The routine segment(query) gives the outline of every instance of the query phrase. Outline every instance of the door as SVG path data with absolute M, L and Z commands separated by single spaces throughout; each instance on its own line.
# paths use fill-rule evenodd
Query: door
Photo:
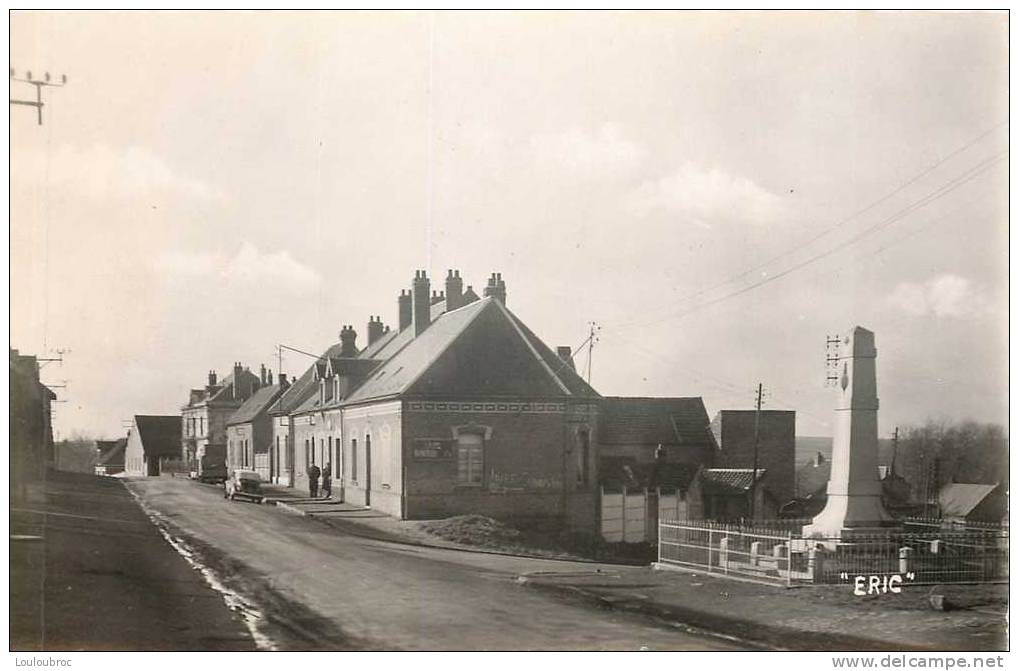
M 365 467 L 366 471 L 365 482 L 365 506 L 370 506 L 371 504 L 370 498 L 371 494 L 372 480 L 371 451 L 371 439 L 370 435 L 366 435 L 365 440 Z

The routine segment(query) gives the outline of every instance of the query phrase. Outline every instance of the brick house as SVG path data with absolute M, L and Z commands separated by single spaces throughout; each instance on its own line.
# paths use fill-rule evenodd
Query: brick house
M 796 497 L 795 429 L 795 411 L 775 410 L 761 410 L 758 431 L 758 468 L 768 471 L 766 477 L 760 480 L 760 485 L 765 491 L 767 500 L 764 506 L 757 506 L 755 510 L 774 516 L 779 508 Z M 716 467 L 730 469 L 753 469 L 755 410 L 721 410 L 712 422 L 712 429 L 718 441 L 719 451 L 714 463 Z
M 387 331 L 377 317 L 368 322 L 368 346 L 358 351 L 354 328 L 344 327 L 338 352 L 333 350 L 310 368 L 305 400 L 291 414 L 296 485 L 306 486 L 305 465 L 332 466 L 335 496 L 409 520 L 478 513 L 510 521 L 565 523 L 575 529 L 594 530 L 598 394 L 577 375 L 569 359 L 551 350 L 506 307 L 506 285 L 497 273 L 490 277 L 482 299 L 464 286 L 458 272 L 449 271 L 444 292 L 433 292 L 425 272 L 418 271 L 409 292 L 403 291 L 398 300 L 399 328 Z
M 260 378 L 236 362 L 232 373 L 218 384 L 216 372 L 210 370 L 206 387 L 190 390 L 188 403 L 181 408 L 181 443 L 178 455 L 184 459 L 193 477 L 201 477 L 207 472 L 225 470 L 227 454 L 227 421 L 260 386 Z
M 260 387 L 227 419 L 227 471 L 231 472 L 236 469 L 256 470 L 264 480 L 272 481 L 275 475 L 274 470 L 275 465 L 271 457 L 271 447 L 273 436 L 272 417 L 267 413 L 285 388 L 273 383 L 272 371 L 267 371 L 263 364 L 260 371 Z

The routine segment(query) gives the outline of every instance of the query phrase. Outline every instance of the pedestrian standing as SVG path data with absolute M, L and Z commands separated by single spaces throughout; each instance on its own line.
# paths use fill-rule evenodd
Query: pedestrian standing
M 309 483 L 309 494 L 311 498 L 318 498 L 318 493 L 319 477 L 321 472 L 318 466 L 313 463 L 309 466 L 307 472 Z
M 324 467 L 322 473 L 321 487 L 322 493 L 322 498 L 331 498 L 331 464 L 327 463 Z

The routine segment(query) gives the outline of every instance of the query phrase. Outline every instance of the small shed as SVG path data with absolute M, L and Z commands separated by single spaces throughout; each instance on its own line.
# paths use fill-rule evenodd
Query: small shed
M 939 491 L 938 500 L 941 516 L 944 521 L 958 524 L 974 522 L 987 523 L 1000 523 L 1007 515 L 1007 503 L 1004 490 L 1000 484 L 949 483 Z

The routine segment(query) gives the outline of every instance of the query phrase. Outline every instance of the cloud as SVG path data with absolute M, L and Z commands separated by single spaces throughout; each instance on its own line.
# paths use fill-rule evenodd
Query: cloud
M 218 279 L 227 283 L 239 286 L 262 286 L 281 287 L 295 290 L 310 289 L 320 284 L 322 278 L 315 270 L 297 261 L 286 251 L 263 253 L 249 242 L 245 242 L 235 255 L 231 257 L 221 253 L 205 252 L 194 253 L 178 252 L 168 252 L 159 256 L 157 263 L 159 269 L 174 278 Z
M 205 201 L 221 200 L 225 195 L 212 186 L 176 170 L 162 158 L 148 149 L 138 146 L 115 148 L 105 144 L 95 144 L 88 147 L 81 147 L 63 144 L 48 158 L 42 154 L 36 154 L 31 162 L 31 167 L 23 171 L 14 170 L 12 176 L 20 172 L 28 179 L 44 178 L 53 187 L 74 191 L 88 198 L 103 201 L 113 198 L 151 198 L 154 193 L 175 195 Z
M 575 128 L 559 133 L 538 135 L 531 139 L 530 144 L 532 154 L 538 166 L 544 170 L 556 172 L 566 171 L 588 179 L 619 176 L 632 172 L 643 160 L 645 152 L 639 145 L 622 137 L 619 129 L 615 124 L 605 123 L 594 133 Z
M 887 300 L 890 305 L 914 316 L 933 315 L 939 317 L 961 318 L 974 316 L 988 310 L 990 306 L 986 298 L 978 293 L 968 279 L 956 275 L 944 274 L 922 283 L 904 282 L 897 285 Z
M 674 173 L 658 179 L 645 181 L 629 195 L 628 204 L 634 215 L 643 216 L 659 212 L 684 219 L 688 222 L 708 229 L 721 222 L 734 222 L 763 225 L 779 221 L 786 212 L 786 207 L 780 198 L 747 178 L 729 174 L 717 168 L 705 169 L 688 162 Z

